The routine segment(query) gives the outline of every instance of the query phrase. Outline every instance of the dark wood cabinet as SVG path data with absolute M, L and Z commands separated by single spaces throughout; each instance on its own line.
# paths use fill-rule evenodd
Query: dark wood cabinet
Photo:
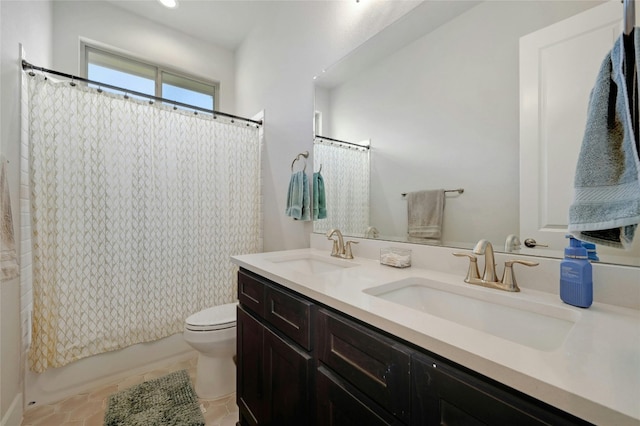
M 237 318 L 237 403 L 239 408 L 241 425 L 311 425 L 314 390 L 313 358 L 307 349 L 311 347 L 310 325 L 312 317 L 312 303 L 274 287 L 267 281 L 260 277 L 247 272 L 241 271 L 239 275 L 238 293 L 240 302 Z
M 453 426 L 498 425 L 584 425 L 588 423 L 481 375 L 392 336 L 293 292 L 256 274 L 240 269 L 238 284 L 238 348 L 237 401 L 240 412 L 240 425 L 265 425 L 346 426 L 409 425 L 418 426 L 441 425 Z
M 311 377 L 313 373 L 312 356 L 291 344 L 266 328 L 264 338 L 264 383 L 265 387 L 264 410 L 263 414 L 266 424 L 279 425 L 307 425 L 311 416 L 311 398 L 313 390 L 313 381 Z
M 444 425 L 453 426 L 500 425 L 534 426 L 549 425 L 584 425 L 588 423 L 513 391 L 466 372 L 449 364 L 423 354 L 415 353 L 412 357 L 412 425 L 417 426 Z
M 374 426 L 403 425 L 400 421 L 380 407 L 363 393 L 324 367 L 319 367 L 317 371 L 317 417 L 318 425 L 335 426 L 355 426 L 359 425 Z
M 320 309 L 317 316 L 318 340 L 318 358 L 321 363 L 358 389 L 365 395 L 398 419 L 408 423 L 410 411 L 410 351 L 407 347 L 396 342 L 341 316 L 324 309 Z
M 238 307 L 237 314 L 237 387 L 236 392 L 238 405 L 241 418 L 241 424 L 254 426 L 260 424 L 259 419 L 263 419 L 263 395 L 264 391 L 263 366 L 263 353 L 264 328 L 262 324 L 251 315 L 245 311 L 243 307 Z

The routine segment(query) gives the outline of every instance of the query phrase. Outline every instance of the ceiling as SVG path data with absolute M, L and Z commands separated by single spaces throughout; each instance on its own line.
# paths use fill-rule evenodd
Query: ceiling
M 270 13 L 275 9 L 273 1 L 261 0 L 248 1 L 242 0 L 178 0 L 178 7 L 174 9 L 169 9 L 163 6 L 156 0 L 106 0 L 111 4 L 135 14 L 182 32 L 194 37 L 233 51 L 240 45 L 256 24 L 267 19 Z

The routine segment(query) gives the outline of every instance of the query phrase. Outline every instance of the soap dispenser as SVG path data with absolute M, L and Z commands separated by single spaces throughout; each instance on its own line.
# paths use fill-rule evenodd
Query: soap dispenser
M 560 266 L 560 296 L 563 302 L 572 305 L 584 308 L 588 308 L 592 304 L 593 298 L 592 266 L 588 259 L 587 249 L 582 246 L 582 242 L 570 235 L 566 235 L 570 240 L 569 246 L 564 251 L 565 255 Z

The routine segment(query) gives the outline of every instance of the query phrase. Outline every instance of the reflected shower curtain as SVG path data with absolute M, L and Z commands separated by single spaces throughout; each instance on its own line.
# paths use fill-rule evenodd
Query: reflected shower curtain
M 235 267 L 230 263 L 229 255 L 261 251 L 260 182 L 260 147 L 259 129 L 185 111 L 174 111 L 168 106 L 154 105 L 89 88 L 53 82 L 36 75 L 28 78 L 29 141 L 34 280 L 33 284 L 34 312 L 33 337 L 29 358 L 32 370 L 39 372 L 88 356 L 162 338 L 182 331 L 185 318 L 203 308 L 235 301 Z
M 369 225 L 370 181 L 370 170 L 369 149 L 339 143 L 316 138 L 314 142 L 314 172 L 322 167 L 321 172 L 324 180 L 326 199 L 327 218 L 314 221 L 313 231 L 323 233 L 332 228 L 339 228 L 343 234 L 353 236 L 364 236 Z

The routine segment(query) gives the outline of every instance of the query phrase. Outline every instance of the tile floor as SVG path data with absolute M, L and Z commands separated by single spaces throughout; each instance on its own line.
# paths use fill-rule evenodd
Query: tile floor
M 113 393 L 143 382 L 144 381 L 153 379 L 181 369 L 187 369 L 193 382 L 195 378 L 195 369 L 197 357 L 188 360 L 172 364 L 164 368 L 157 369 L 143 374 L 132 376 L 120 381 L 99 388 L 92 391 L 73 396 L 54 404 L 41 406 L 31 409 L 26 408 L 21 426 L 102 426 L 108 398 Z M 203 414 L 207 426 L 234 426 L 238 420 L 238 409 L 235 403 L 235 393 L 227 397 L 216 400 L 200 400 L 201 407 L 206 410 Z

